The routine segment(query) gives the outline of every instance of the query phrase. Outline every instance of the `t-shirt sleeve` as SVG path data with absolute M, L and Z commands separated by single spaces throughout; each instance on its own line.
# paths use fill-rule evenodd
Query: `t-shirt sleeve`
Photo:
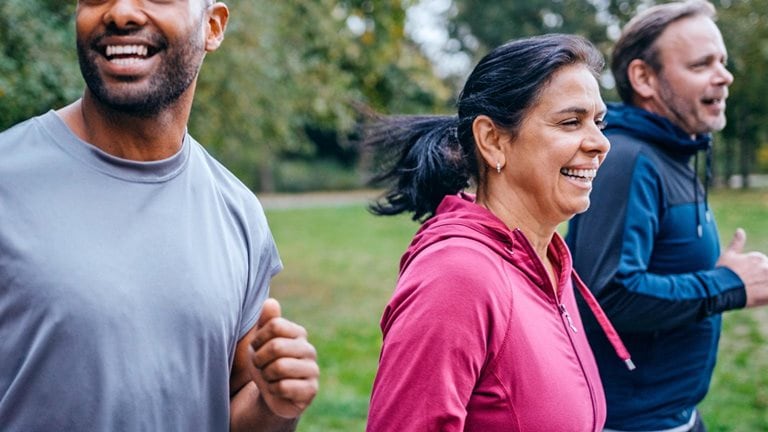
M 269 294 L 269 286 L 271 279 L 283 269 L 283 265 L 280 259 L 276 244 L 268 225 L 266 217 L 259 205 L 256 217 L 251 228 L 248 248 L 249 270 L 243 300 L 241 316 L 241 324 L 238 330 L 238 340 L 244 336 L 257 322 L 262 307 Z

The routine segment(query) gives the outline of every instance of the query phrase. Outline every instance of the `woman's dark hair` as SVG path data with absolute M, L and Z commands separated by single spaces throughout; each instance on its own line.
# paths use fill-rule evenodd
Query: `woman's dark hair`
M 657 73 L 661 71 L 662 67 L 659 50 L 655 43 L 668 26 L 680 20 L 696 16 L 704 16 L 715 20 L 716 14 L 714 6 L 706 0 L 690 0 L 683 2 L 674 2 L 656 5 L 649 8 L 637 15 L 625 25 L 620 36 L 613 49 L 611 64 L 611 69 L 619 96 L 625 104 L 633 104 L 634 89 L 631 84 L 627 73 L 629 65 L 635 59 L 643 60 Z
M 474 180 L 481 185 L 485 170 L 484 165 L 478 163 L 472 126 L 476 116 L 485 115 L 514 137 L 518 132 L 524 118 L 556 71 L 565 66 L 583 63 L 597 78 L 604 68 L 603 56 L 590 42 L 581 36 L 560 34 L 550 34 L 514 40 L 496 48 L 482 58 L 469 76 L 457 100 L 458 116 L 395 116 L 381 118 L 368 129 L 364 141 L 376 154 L 383 155 L 381 169 L 370 182 L 375 185 L 386 184 L 390 186 L 383 197 L 370 206 L 370 210 L 376 215 L 393 215 L 413 211 L 413 219 L 423 221 L 431 217 L 444 196 L 461 192 Z

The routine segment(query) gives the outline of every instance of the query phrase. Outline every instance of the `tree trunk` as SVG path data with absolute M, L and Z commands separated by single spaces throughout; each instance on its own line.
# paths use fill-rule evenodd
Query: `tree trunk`
M 259 167 L 259 175 L 260 183 L 259 188 L 261 192 L 270 193 L 274 193 L 276 188 L 275 184 L 274 171 L 274 158 L 266 154 L 263 160 Z
M 735 149 L 736 145 L 733 139 L 724 139 L 724 153 L 723 170 L 724 184 L 728 187 L 730 187 L 730 180 L 734 174 L 735 158 Z
M 740 172 L 742 179 L 742 183 L 741 185 L 742 189 L 749 189 L 749 176 L 751 165 L 752 144 L 750 139 L 746 138 L 749 136 L 744 129 L 745 122 L 739 122 L 738 128 L 738 132 L 740 152 Z

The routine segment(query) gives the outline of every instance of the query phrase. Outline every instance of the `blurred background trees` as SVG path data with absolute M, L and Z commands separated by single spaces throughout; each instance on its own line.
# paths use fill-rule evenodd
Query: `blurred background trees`
M 222 49 L 209 55 L 203 67 L 189 128 L 193 135 L 256 191 L 293 191 L 363 187 L 369 158 L 357 145 L 360 121 L 368 114 L 452 112 L 454 99 L 470 66 L 491 48 L 512 38 L 549 32 L 579 33 L 596 43 L 608 55 L 621 26 L 635 11 L 654 2 L 639 0 L 520 0 L 501 2 L 468 0 L 228 0 L 232 18 Z M 0 4 L 0 131 L 25 118 L 65 105 L 83 92 L 74 46 L 73 14 L 76 2 L 52 0 L 3 0 Z M 718 0 L 719 24 L 729 49 L 729 66 L 735 77 L 728 103 L 728 125 L 716 142 L 716 174 L 721 184 L 736 174 L 747 180 L 739 184 L 749 185 L 749 174 L 768 172 L 768 81 L 768 0 Z M 438 12 L 438 26 L 429 42 L 413 36 L 428 24 L 414 19 L 413 11 L 430 3 Z M 605 100 L 616 100 L 608 72 L 603 81 Z M 469 60 L 460 69 L 446 67 L 458 54 Z
M 190 129 L 249 184 L 260 190 L 298 190 L 316 188 L 348 188 L 360 185 L 362 178 L 356 170 L 360 153 L 354 143 L 361 112 L 372 111 L 392 112 L 434 110 L 451 96 L 450 88 L 432 74 L 431 65 L 404 33 L 406 2 L 401 0 L 371 1 L 295 0 L 280 2 L 244 0 L 229 1 L 231 20 L 224 46 L 208 58 L 203 72 Z
M 716 160 L 720 162 L 716 167 L 718 178 L 723 182 L 735 174 L 743 180 L 734 184 L 746 187 L 751 185 L 749 174 L 768 173 L 768 82 L 765 78 L 768 74 L 768 0 L 735 0 L 724 2 L 718 23 L 722 31 L 729 54 L 729 68 L 734 76 L 734 82 L 730 89 L 730 94 L 727 104 L 728 125 L 721 135 L 721 141 L 714 146 Z
M 74 41 L 74 29 L 72 23 L 73 2 L 64 5 L 54 0 L 1 0 L 0 5 L 0 131 L 28 117 L 63 105 L 79 96 L 82 88 Z

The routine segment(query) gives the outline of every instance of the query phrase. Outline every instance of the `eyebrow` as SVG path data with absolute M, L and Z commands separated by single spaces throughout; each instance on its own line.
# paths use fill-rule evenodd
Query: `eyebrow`
M 560 110 L 555 113 L 558 114 L 564 114 L 573 113 L 581 115 L 586 115 L 589 111 L 585 108 L 576 106 L 572 106 Z M 598 110 L 597 114 L 604 114 L 607 112 L 607 108 L 603 107 L 602 109 Z
M 709 54 L 702 55 L 694 58 L 689 61 L 689 64 L 718 62 L 727 63 L 728 59 L 727 54 L 723 55 L 719 54 L 711 53 Z

